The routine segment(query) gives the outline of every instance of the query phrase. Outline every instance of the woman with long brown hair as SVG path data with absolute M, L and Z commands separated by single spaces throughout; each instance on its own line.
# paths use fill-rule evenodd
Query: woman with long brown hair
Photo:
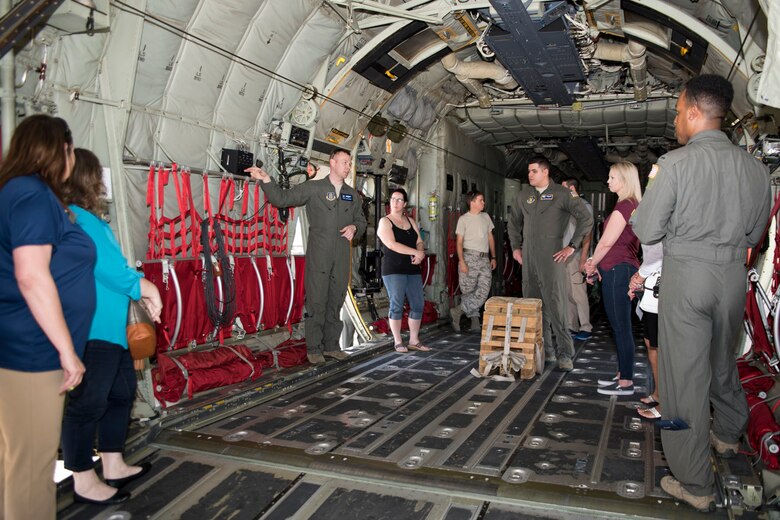
M 122 454 L 137 383 L 132 359 L 128 349 L 126 329 L 129 300 L 142 298 L 153 319 L 158 322 L 162 306 L 158 288 L 129 266 L 110 227 L 101 217 L 105 213 L 104 190 L 101 165 L 97 157 L 88 150 L 76 149 L 74 171 L 63 187 L 63 198 L 76 217 L 76 221 L 95 243 L 97 254 L 95 273 L 97 308 L 91 324 L 83 359 L 86 370 L 83 381 L 70 395 L 65 412 L 62 433 L 62 447 L 66 469 L 73 471 L 75 501 L 109 506 L 127 499 L 129 494 L 115 489 L 144 475 L 151 468 L 148 463 L 137 466 L 127 466 Z M 96 433 L 105 483 L 96 474 L 92 457 Z
M 73 167 L 73 139 L 67 124 L 62 119 L 41 114 L 26 117 L 15 131 L 5 158 L 0 167 L 0 491 L 0 518 L 54 519 L 56 515 L 56 491 L 53 476 L 59 441 L 65 392 L 79 385 L 85 370 L 81 359 L 95 307 L 95 287 L 94 280 L 95 248 L 91 240 L 72 220 L 59 195 Z

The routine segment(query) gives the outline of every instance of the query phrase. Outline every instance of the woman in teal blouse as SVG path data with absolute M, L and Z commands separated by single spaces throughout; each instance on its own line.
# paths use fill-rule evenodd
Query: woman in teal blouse
M 62 444 L 65 467 L 74 472 L 74 501 L 107 505 L 123 502 L 130 495 L 116 489 L 148 472 L 150 465 L 128 466 L 122 456 L 131 409 L 137 385 L 133 362 L 126 341 L 126 328 L 129 300 L 143 298 L 152 318 L 158 321 L 162 306 L 158 288 L 129 266 L 110 227 L 99 217 L 104 213 L 102 169 L 96 156 L 87 150 L 75 149 L 76 160 L 73 172 L 64 188 L 64 197 L 80 226 L 94 242 L 97 250 L 97 260 L 94 271 L 98 306 L 91 324 L 83 360 L 86 370 L 82 383 L 71 392 L 65 412 L 62 433 Z M 95 471 L 92 456 L 96 432 L 98 440 L 97 448 L 102 460 L 104 482 L 99 479 Z

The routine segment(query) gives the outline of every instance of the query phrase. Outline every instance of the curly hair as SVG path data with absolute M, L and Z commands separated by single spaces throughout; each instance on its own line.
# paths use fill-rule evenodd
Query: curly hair
M 723 119 L 730 107 L 734 96 L 734 89 L 730 82 L 721 76 L 713 74 L 705 74 L 693 78 L 686 84 L 682 94 L 689 105 L 695 106 L 710 119 Z
M 66 204 L 73 204 L 89 211 L 101 217 L 106 212 L 105 195 L 105 187 L 103 183 L 102 168 L 99 159 L 89 150 L 78 148 L 74 150 L 76 160 L 72 173 L 63 186 L 63 199 Z
M 58 197 L 62 200 L 62 186 L 69 165 L 68 153 L 73 144 L 72 134 L 65 120 L 44 114 L 37 114 L 26 117 L 17 127 L 12 137 L 9 148 L 4 159 L 0 165 L 0 189 L 12 178 L 36 174 L 47 184 Z

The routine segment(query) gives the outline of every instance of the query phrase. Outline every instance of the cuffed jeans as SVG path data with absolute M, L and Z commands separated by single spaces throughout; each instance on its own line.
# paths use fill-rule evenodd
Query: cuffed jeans
M 612 329 L 617 349 L 618 367 L 621 379 L 628 380 L 633 380 L 635 343 L 633 335 L 631 320 L 631 301 L 628 296 L 629 280 L 638 269 L 630 264 L 621 263 L 608 270 L 599 270 L 602 277 L 602 293 L 605 310 Z
M 409 319 L 419 320 L 422 318 L 424 307 L 424 295 L 423 291 L 422 278 L 420 274 L 393 274 L 381 276 L 383 280 L 390 302 L 389 315 L 389 319 L 394 320 L 401 320 L 403 315 L 404 301 L 407 297 L 410 305 Z
M 65 468 L 77 472 L 86 471 L 95 467 L 92 458 L 96 431 L 98 435 L 97 449 L 101 452 L 123 452 L 131 409 L 135 396 L 137 384 L 133 363 L 130 352 L 119 345 L 99 340 L 90 340 L 87 344 L 83 359 L 86 370 L 81 384 L 70 393 L 65 411 L 62 429 L 62 445 Z

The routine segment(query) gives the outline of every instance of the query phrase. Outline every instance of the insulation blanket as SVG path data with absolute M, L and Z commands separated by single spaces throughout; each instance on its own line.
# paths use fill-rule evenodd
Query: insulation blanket
M 261 376 L 263 366 L 261 360 L 255 358 L 252 352 L 245 345 L 232 345 L 230 346 L 221 346 L 214 350 L 201 352 L 194 352 L 174 357 L 162 354 L 158 355 L 157 366 L 152 372 L 155 397 L 164 405 L 178 402 L 185 390 L 190 399 L 195 393 L 240 382 L 249 379 L 253 380 Z

